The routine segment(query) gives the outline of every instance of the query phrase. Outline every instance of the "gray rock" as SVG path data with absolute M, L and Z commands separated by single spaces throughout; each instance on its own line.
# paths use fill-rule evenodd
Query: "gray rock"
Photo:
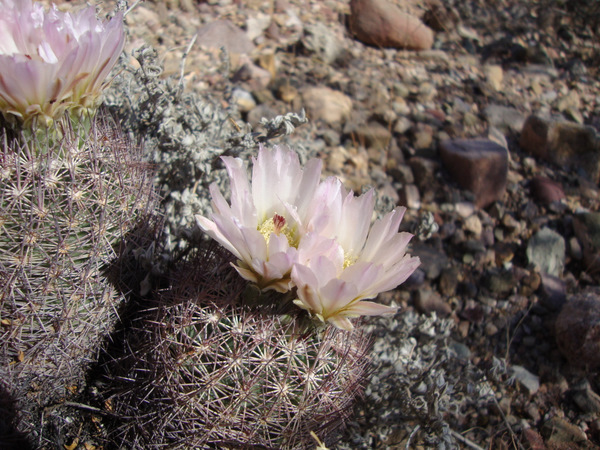
M 416 291 L 414 300 L 416 309 L 421 313 L 429 315 L 434 312 L 441 317 L 447 317 L 451 314 L 452 310 L 449 304 L 436 292 L 428 288 L 423 288 Z
M 539 389 L 540 385 L 539 377 L 533 374 L 523 367 L 516 365 L 511 367 L 511 374 L 520 385 L 525 388 L 530 396 L 534 395 Z
M 331 28 L 322 23 L 321 21 L 313 25 L 307 25 L 304 30 L 305 35 L 302 41 L 305 48 L 309 51 L 317 55 L 324 63 L 331 64 L 342 55 L 345 50 L 343 42 L 339 40 Z
M 570 390 L 573 399 L 583 412 L 587 413 L 596 414 L 600 413 L 600 397 L 597 393 L 593 391 L 588 380 L 584 379 Z
M 215 20 L 199 28 L 198 31 L 197 44 L 212 48 L 218 48 L 225 47 L 229 53 L 244 54 L 249 54 L 255 49 L 254 45 L 245 32 L 228 20 Z
M 248 112 L 256 107 L 256 102 L 252 94 L 245 90 L 240 88 L 234 88 L 232 92 L 232 97 L 236 104 L 238 108 L 242 112 Z
M 525 121 L 525 116 L 520 111 L 515 108 L 493 104 L 489 104 L 484 110 L 484 115 L 489 124 L 497 128 L 506 133 L 506 132 L 519 133 L 521 130 Z
M 471 356 L 471 352 L 468 346 L 459 342 L 451 341 L 449 344 L 449 348 L 455 353 L 458 359 L 465 362 L 469 360 Z
M 427 279 L 432 280 L 439 277 L 443 268 L 447 266 L 448 257 L 443 251 L 439 251 L 427 244 L 423 243 L 415 243 L 412 247 L 411 255 L 420 257 L 421 263 L 420 268 L 424 271 Z
M 554 416 L 542 425 L 542 435 L 547 439 L 546 443 L 555 445 L 560 444 L 565 444 L 572 445 L 576 443 L 581 443 L 587 441 L 587 437 L 584 431 L 577 426 L 570 423 L 564 418 L 558 416 Z M 559 447 L 562 448 L 582 448 L 580 447 Z
M 565 250 L 566 246 L 564 238 L 559 234 L 549 228 L 544 227 L 529 239 L 526 251 L 529 263 L 537 267 L 543 272 L 547 273 L 554 276 L 558 276 L 562 274 L 565 262 Z

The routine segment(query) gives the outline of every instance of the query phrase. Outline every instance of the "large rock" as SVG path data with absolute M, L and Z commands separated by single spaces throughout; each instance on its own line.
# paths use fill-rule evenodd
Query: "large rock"
M 475 196 L 477 206 L 481 208 L 501 199 L 506 189 L 508 170 L 508 152 L 506 148 L 488 139 L 451 139 L 440 142 L 440 155 L 445 168 L 453 179 L 463 189 L 471 191 Z
M 561 352 L 573 366 L 591 369 L 600 367 L 600 291 L 596 288 L 591 288 L 572 297 L 567 301 L 556 320 L 555 328 L 557 344 Z
M 433 31 L 417 18 L 402 11 L 396 6 L 385 0 L 351 0 L 350 29 L 361 42 L 379 47 L 386 47 L 425 50 L 431 49 L 434 39 Z
M 325 87 L 311 87 L 304 90 L 302 93 L 303 104 L 309 118 L 314 121 L 321 120 L 329 124 L 335 124 L 344 121 L 349 118 L 352 108 L 352 100 L 342 92 Z
M 528 117 L 523 126 L 520 139 L 520 145 L 523 150 L 538 158 L 548 161 L 560 166 L 566 166 L 583 169 L 595 183 L 600 182 L 600 154 L 598 150 L 598 142 L 595 130 L 591 127 L 564 121 L 552 121 L 533 115 Z

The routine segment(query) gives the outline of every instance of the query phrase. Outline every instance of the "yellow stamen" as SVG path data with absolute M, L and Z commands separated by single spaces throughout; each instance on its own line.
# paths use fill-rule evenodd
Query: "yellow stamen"
M 350 266 L 354 264 L 357 260 L 358 258 L 350 254 L 345 254 L 344 256 L 343 269 L 345 269 Z
M 264 237 L 268 245 L 271 234 L 274 233 L 278 235 L 283 234 L 286 238 L 290 246 L 297 247 L 298 242 L 296 237 L 294 231 L 288 227 L 286 220 L 284 217 L 276 213 L 273 217 L 266 220 L 258 227 L 258 230 Z

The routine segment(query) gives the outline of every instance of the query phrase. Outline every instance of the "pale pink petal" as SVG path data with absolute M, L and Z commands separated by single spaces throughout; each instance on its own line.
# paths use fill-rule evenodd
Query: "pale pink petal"
M 374 260 L 378 251 L 391 236 L 398 232 L 399 226 L 406 208 L 401 207 L 394 210 L 375 222 L 370 231 L 361 255 L 361 259 L 369 261 Z
M 287 237 L 283 235 L 279 235 L 275 233 L 271 233 L 269 240 L 268 246 L 268 250 L 269 260 L 272 255 L 279 253 L 285 253 L 290 247 Z
M 402 232 L 394 235 L 387 239 L 372 257 L 371 259 L 376 261 L 387 267 L 393 265 L 404 257 L 407 246 L 413 236 L 411 233 Z M 364 256 L 361 255 L 361 260 L 366 260 Z
M 373 296 L 373 291 L 372 287 L 376 284 L 383 274 L 383 267 L 370 262 L 359 262 L 346 268 L 341 275 L 341 279 L 355 284 L 361 298 L 370 298 L 382 291 L 377 291 Z
M 348 193 L 343 201 L 343 212 L 340 219 L 338 239 L 347 253 L 355 256 L 359 255 L 362 250 L 369 231 L 375 201 L 374 196 L 374 190 L 371 189 L 359 197 L 355 197 L 352 192 Z
M 347 308 L 344 312 L 345 315 L 349 317 L 356 317 L 364 315 L 371 316 L 375 315 L 392 314 L 396 313 L 399 307 L 394 307 L 388 306 L 373 302 L 367 301 L 360 301 L 353 304 Z
M 412 273 L 417 269 L 420 264 L 420 261 L 418 257 L 411 257 L 407 255 L 404 259 L 397 263 L 397 265 L 387 270 L 375 283 L 370 286 L 364 298 L 372 298 L 379 293 L 390 290 L 405 282 Z
M 308 222 L 306 222 L 306 232 L 316 232 L 327 237 L 333 238 L 337 237 L 338 227 L 342 213 L 342 208 L 343 196 L 345 192 L 340 180 L 334 177 L 329 177 L 318 186 L 313 199 L 308 209 Z
M 332 260 L 328 258 L 324 255 L 319 255 L 312 258 L 310 262 L 310 267 L 316 277 L 318 281 L 318 286 L 324 286 L 331 280 L 336 278 L 341 271 L 341 265 L 336 261 Z
M 0 89 L 0 108 L 5 116 L 12 114 L 19 117 L 27 124 L 31 123 L 34 117 L 39 116 L 47 123 L 62 116 L 66 109 L 81 108 L 94 108 L 98 106 L 103 81 L 113 67 L 123 48 L 124 40 L 123 16 L 120 12 L 106 24 L 96 18 L 95 8 L 91 6 L 75 13 L 62 13 L 54 6 L 47 12 L 40 4 L 25 0 L 11 1 L 5 0 L 0 2 L 3 17 L 0 21 L 0 56 L 14 58 L 2 67 L 2 85 Z M 26 64 L 22 64 L 24 59 L 28 60 Z
M 336 240 L 327 238 L 317 233 L 307 233 L 302 237 L 298 247 L 298 262 L 301 264 L 308 265 L 314 259 L 320 256 L 324 257 L 333 262 L 335 266 L 340 268 L 343 266 L 344 256 L 344 252 L 342 248 Z
M 244 226 L 256 226 L 256 211 L 253 204 L 251 194 L 251 187 L 248 180 L 246 168 L 243 162 L 240 158 L 226 157 L 222 157 L 229 175 L 231 190 L 231 214 L 239 219 Z
M 271 150 L 261 147 L 254 163 L 253 170 L 252 195 L 257 209 L 264 216 L 259 216 L 259 220 L 265 220 L 276 213 L 283 214 L 283 202 L 293 203 L 296 199 L 296 195 L 302 172 L 297 155 L 292 151 L 285 151 L 277 146 Z
M 341 315 L 336 315 L 331 317 L 330 317 L 326 320 L 338 328 L 346 331 L 350 331 L 354 329 L 354 327 L 350 321 L 345 317 Z
M 295 199 L 295 205 L 300 214 L 304 215 L 319 185 L 322 167 L 322 160 L 314 158 L 309 160 L 303 170 L 302 180 L 298 186 L 297 195 Z
M 267 244 L 264 237 L 258 230 L 251 228 L 245 227 L 238 225 L 246 246 L 248 250 L 248 255 L 244 259 L 250 258 L 264 261 L 268 259 L 268 251 Z
M 359 295 L 359 291 L 354 283 L 343 281 L 337 278 L 333 278 L 325 286 L 320 289 L 320 295 L 323 306 L 323 316 L 326 318 L 335 314 L 349 305 Z
M 219 190 L 216 183 L 212 183 L 209 187 L 210 192 L 212 201 L 212 207 L 215 214 L 226 216 L 232 216 L 232 212 L 229 205 Z
M 294 283 L 297 287 L 298 300 L 304 305 L 304 308 L 314 313 L 319 314 L 322 312 L 322 307 L 320 299 L 318 295 L 318 282 L 314 273 L 306 266 L 295 264 L 292 269 L 291 278 Z
M 217 241 L 229 251 L 237 257 L 237 258 L 242 259 L 241 255 L 235 246 L 227 239 L 216 225 L 215 223 L 202 216 L 195 216 L 198 226 L 206 233 L 211 237 Z
M 265 279 L 272 280 L 280 279 L 285 277 L 288 278 L 294 262 L 293 254 L 282 253 L 274 254 L 269 261 L 262 262 L 263 267 L 262 274 Z
M 259 279 L 255 271 L 236 265 L 232 263 L 231 264 L 239 274 L 243 278 L 249 281 L 254 283 L 258 283 Z

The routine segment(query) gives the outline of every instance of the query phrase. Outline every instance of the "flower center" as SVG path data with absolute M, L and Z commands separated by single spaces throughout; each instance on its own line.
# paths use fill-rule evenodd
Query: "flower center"
M 285 218 L 279 214 L 275 213 L 273 217 L 266 220 L 258 227 L 258 230 L 264 237 L 268 245 L 271 234 L 274 233 L 278 235 L 283 234 L 286 238 L 290 246 L 297 247 L 297 241 L 293 231 L 288 226 Z
M 350 266 L 354 264 L 357 260 L 358 258 L 352 255 L 345 252 L 344 251 L 344 256 L 343 269 L 345 269 Z

